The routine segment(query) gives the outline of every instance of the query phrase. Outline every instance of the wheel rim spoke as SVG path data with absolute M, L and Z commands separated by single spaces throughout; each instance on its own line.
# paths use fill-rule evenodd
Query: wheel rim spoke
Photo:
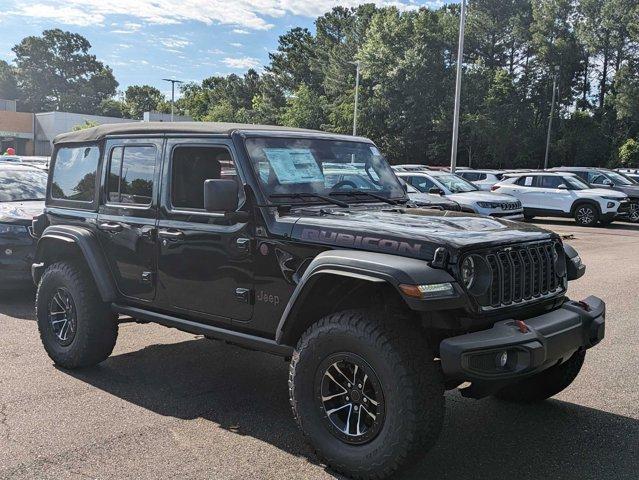
M 71 343 L 75 334 L 76 326 L 75 307 L 71 295 L 62 287 L 56 290 L 49 303 L 48 318 L 53 333 L 59 342 L 65 346 Z

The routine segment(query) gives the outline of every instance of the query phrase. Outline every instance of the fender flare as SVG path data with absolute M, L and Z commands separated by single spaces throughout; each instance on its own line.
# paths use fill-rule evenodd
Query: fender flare
M 32 270 L 34 282 L 38 283 L 46 265 L 47 253 L 47 247 L 53 243 L 63 242 L 68 245 L 73 245 L 78 248 L 95 282 L 97 288 L 103 301 L 110 302 L 117 300 L 117 289 L 109 267 L 96 237 L 87 227 L 70 226 L 50 226 L 46 228 L 38 240 L 34 262 Z
M 345 277 L 366 282 L 386 284 L 394 288 L 412 310 L 427 311 L 455 308 L 466 305 L 466 297 L 454 278 L 444 270 L 432 268 L 424 260 L 381 253 L 351 250 L 336 250 L 319 253 L 309 265 L 298 283 L 279 321 L 275 338 L 278 343 L 287 343 L 287 336 L 295 322 L 297 311 L 312 292 L 314 284 L 320 277 L 328 275 L 338 277 Z M 421 300 L 406 296 L 398 287 L 402 284 L 416 285 L 452 282 L 456 292 L 456 296 L 441 299 Z

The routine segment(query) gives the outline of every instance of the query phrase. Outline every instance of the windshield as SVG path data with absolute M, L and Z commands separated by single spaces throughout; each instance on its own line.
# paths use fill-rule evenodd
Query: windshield
M 263 192 L 273 201 L 290 204 L 292 198 L 303 199 L 307 201 L 326 203 L 325 199 L 312 195 L 333 196 L 344 201 L 379 201 L 375 196 L 391 199 L 405 199 L 405 192 L 391 168 L 374 145 L 366 143 L 330 140 L 282 138 L 248 138 L 245 144 L 254 169 L 259 179 Z
M 454 194 L 475 191 L 479 190 L 476 186 L 464 179 L 456 175 L 452 174 L 444 174 L 434 177 L 438 182 L 445 186 L 445 188 Z
M 572 190 L 584 190 L 593 188 L 578 177 L 570 175 L 571 176 L 565 176 L 563 179 L 568 185 Z
M 605 172 L 605 176 L 607 176 L 614 184 L 618 186 L 626 186 L 635 185 L 636 182 L 633 181 L 621 174 L 616 172 Z
M 0 170 L 0 202 L 4 202 L 34 200 L 44 200 L 46 192 L 47 178 L 47 174 L 39 171 Z

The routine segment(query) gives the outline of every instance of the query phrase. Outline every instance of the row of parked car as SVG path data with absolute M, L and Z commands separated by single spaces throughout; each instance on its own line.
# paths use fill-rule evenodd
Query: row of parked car
M 616 220 L 639 223 L 639 184 L 637 180 L 637 172 L 585 167 L 559 167 L 543 171 L 525 170 L 486 170 L 458 169 L 454 175 L 448 171 L 420 165 L 401 165 L 393 167 L 398 176 L 411 188 L 423 195 L 439 196 L 459 204 L 461 210 L 495 217 L 532 220 L 535 216 L 552 217 L 572 217 L 581 226 L 607 225 Z M 413 199 L 423 205 L 427 200 L 421 197 Z M 414 195 L 408 190 L 409 196 Z

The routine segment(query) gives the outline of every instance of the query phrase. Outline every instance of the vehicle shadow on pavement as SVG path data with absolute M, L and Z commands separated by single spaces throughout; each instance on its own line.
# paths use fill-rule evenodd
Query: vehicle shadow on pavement
M 587 232 L 595 230 L 614 231 L 626 231 L 639 232 L 639 224 L 634 224 L 626 222 L 620 222 L 618 221 L 606 226 L 600 225 L 593 227 L 586 227 L 577 225 L 574 220 L 561 218 L 549 218 L 535 218 L 531 223 L 547 228 L 551 228 L 553 226 L 557 226 L 574 228 L 576 232 Z
M 25 287 L 25 288 L 10 290 L 0 290 L 0 316 L 3 315 L 19 319 L 28 320 L 35 320 L 35 288 Z
M 533 406 L 514 405 L 491 399 L 476 401 L 462 398 L 458 393 L 447 394 L 447 411 L 443 433 L 436 447 L 402 478 L 413 479 L 571 479 L 618 479 L 635 478 L 639 467 L 639 420 L 556 400 Z M 183 419 L 202 418 L 240 435 L 249 435 L 294 455 L 304 456 L 314 463 L 319 463 L 305 444 L 293 421 L 288 399 L 287 385 L 288 367 L 280 358 L 203 339 L 196 339 L 174 344 L 153 345 L 139 351 L 113 356 L 98 367 L 67 373 L 104 391 L 159 414 Z

